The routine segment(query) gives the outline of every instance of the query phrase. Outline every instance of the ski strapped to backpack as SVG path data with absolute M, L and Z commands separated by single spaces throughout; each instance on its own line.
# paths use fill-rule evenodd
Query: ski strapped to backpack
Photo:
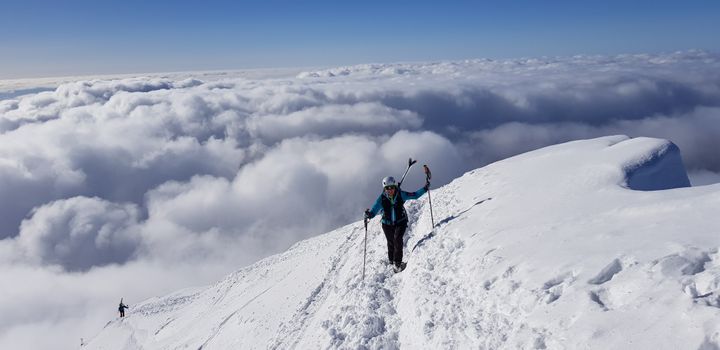
M 398 188 L 400 188 L 404 179 L 406 176 L 411 167 L 418 161 L 411 158 L 409 158 L 408 163 L 408 165 L 399 183 L 398 184 Z

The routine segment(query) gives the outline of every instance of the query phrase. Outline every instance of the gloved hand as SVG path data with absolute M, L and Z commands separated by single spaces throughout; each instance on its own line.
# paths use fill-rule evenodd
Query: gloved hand
M 425 191 L 428 191 L 430 186 L 430 183 L 431 182 L 427 181 L 424 187 L 423 187 Z
M 373 218 L 374 216 L 370 210 L 368 209 L 366 209 L 364 213 L 364 218 L 368 220 Z

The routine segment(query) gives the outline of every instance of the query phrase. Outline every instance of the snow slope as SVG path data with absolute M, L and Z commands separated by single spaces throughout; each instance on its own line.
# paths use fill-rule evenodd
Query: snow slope
M 386 264 L 385 240 L 376 218 L 369 226 L 367 249 L 367 271 L 364 282 L 361 278 L 364 227 L 358 222 L 299 243 L 286 252 L 245 267 L 215 285 L 182 291 L 133 305 L 125 319 L 111 321 L 85 348 L 90 349 L 143 349 L 364 348 L 449 349 L 454 348 L 507 349 L 717 349 L 720 345 L 720 227 L 716 224 L 720 201 L 720 185 L 690 187 L 677 146 L 666 140 L 613 136 L 556 145 L 510 158 L 468 173 L 440 189 L 431 190 L 436 227 L 432 230 L 427 196 L 407 204 L 412 224 L 406 235 L 406 271 L 396 276 Z

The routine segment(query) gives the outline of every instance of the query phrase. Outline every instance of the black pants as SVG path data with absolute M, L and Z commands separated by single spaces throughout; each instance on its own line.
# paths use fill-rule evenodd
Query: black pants
M 396 225 L 390 225 L 382 224 L 382 228 L 386 237 L 387 241 L 388 249 L 388 257 L 391 263 L 398 264 L 402 262 L 403 256 L 403 237 L 406 230 L 407 226 L 406 224 Z

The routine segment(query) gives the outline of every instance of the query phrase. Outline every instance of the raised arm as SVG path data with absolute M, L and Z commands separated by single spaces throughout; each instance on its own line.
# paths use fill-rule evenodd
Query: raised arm
M 423 187 L 414 192 L 411 192 L 401 191 L 401 197 L 402 195 L 403 200 L 416 199 L 417 199 L 427 192 L 428 188 L 427 184 L 426 186 Z

